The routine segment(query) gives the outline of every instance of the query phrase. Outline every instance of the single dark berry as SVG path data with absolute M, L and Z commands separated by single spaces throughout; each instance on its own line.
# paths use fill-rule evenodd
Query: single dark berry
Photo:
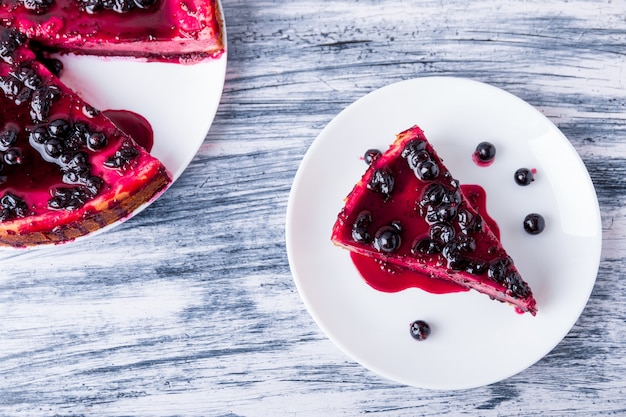
M 0 56 L 2 56 L 6 62 L 12 63 L 12 58 L 11 56 L 17 47 L 18 47 L 26 42 L 26 37 L 22 34 L 16 30 L 12 29 L 4 29 L 0 34 Z
M 443 194 L 441 202 L 445 204 L 453 205 L 457 205 L 461 203 L 462 199 L 461 192 L 457 189 L 451 189 L 453 190 L 448 190 Z
M 45 142 L 50 138 L 50 136 L 47 129 L 43 126 L 39 126 L 34 129 L 29 135 L 30 140 L 36 143 L 41 144 Z
M 22 163 L 22 153 L 20 149 L 16 148 L 9 148 L 4 154 L 3 160 L 6 165 L 18 165 Z
M 384 226 L 376 232 L 374 237 L 373 244 L 374 248 L 380 252 L 390 253 L 396 251 L 400 247 L 401 243 L 401 238 L 400 233 L 396 227 L 392 226 Z
M 67 121 L 63 119 L 57 119 L 52 121 L 48 125 L 48 131 L 51 136 L 62 138 L 65 138 L 69 132 L 71 128 L 71 124 Z
M 504 283 L 505 287 L 507 288 L 507 292 L 516 297 L 523 298 L 528 296 L 531 292 L 528 286 L 522 279 L 519 273 L 515 271 L 511 271 L 505 276 Z
M 475 251 L 476 247 L 476 243 L 474 238 L 469 236 L 465 234 L 460 234 L 455 237 L 453 241 L 457 246 L 460 251 L 465 252 L 471 252 Z
M 154 5 L 155 4 L 157 0 L 134 0 L 134 4 L 137 5 L 135 6 L 141 9 L 146 9 Z
M 86 136 L 88 137 L 86 141 L 88 148 L 94 151 L 100 150 L 106 146 L 107 142 L 106 136 L 100 132 L 94 132 Z
M 0 221 L 12 220 L 12 219 L 24 217 L 26 216 L 28 211 L 28 207 L 23 199 L 11 193 L 7 192 L 0 200 Z
M 525 168 L 521 168 L 517 170 L 516 171 L 514 177 L 515 182 L 519 185 L 524 186 L 528 185 L 534 180 L 534 176 L 532 171 L 529 169 Z
M 431 155 L 425 150 L 424 150 L 409 154 L 406 158 L 409 166 L 412 170 L 416 170 L 418 166 L 421 162 L 432 161 Z
M 113 169 L 123 169 L 134 159 L 140 155 L 139 151 L 133 146 L 128 144 L 124 144 L 123 147 L 117 150 L 114 155 L 110 156 L 103 164 L 105 167 Z
M 44 149 L 47 155 L 53 158 L 58 158 L 63 153 L 64 149 L 63 143 L 59 139 L 55 138 L 49 138 L 44 144 Z
M 545 219 L 539 214 L 535 213 L 531 213 L 526 216 L 523 223 L 524 230 L 528 233 L 534 235 L 541 233 L 545 227 Z
M 352 238 L 357 242 L 364 243 L 366 244 L 371 242 L 371 235 L 368 229 L 372 222 L 371 213 L 367 211 L 362 211 L 357 217 L 355 221 L 352 226 Z
M 415 242 L 412 248 L 412 253 L 416 254 L 419 253 L 429 255 L 441 253 L 442 249 L 441 243 L 435 240 L 427 238 L 423 238 L 425 239 L 420 239 Z
M 428 186 L 425 190 L 422 197 L 421 201 L 423 205 L 430 204 L 437 205 L 443 201 L 444 196 L 446 192 L 445 188 L 441 184 L 433 183 Z
M 439 174 L 439 168 L 436 163 L 430 160 L 426 160 L 428 161 L 423 161 L 419 162 L 414 170 L 415 175 L 421 180 L 426 181 L 431 181 L 437 178 Z
M 367 185 L 367 188 L 377 193 L 382 194 L 385 201 L 389 199 L 393 190 L 394 184 L 394 178 L 392 174 L 387 170 L 378 169 L 374 172 L 372 177 Z
M 465 270 L 469 273 L 475 275 L 480 275 L 486 272 L 487 272 L 489 266 L 488 263 L 482 261 L 468 260 L 467 263 Z
M 39 86 L 33 94 L 31 102 L 31 109 L 30 114 L 33 121 L 40 122 L 45 121 L 47 118 L 53 101 L 61 96 L 61 91 L 55 86 Z
M 402 158 L 406 158 L 411 154 L 415 154 L 426 149 L 426 142 L 422 140 L 418 139 L 413 139 L 406 144 L 401 154 Z
M 21 0 L 22 3 L 26 9 L 31 10 L 37 13 L 41 13 L 45 11 L 52 3 L 53 5 L 53 0 Z
M 18 137 L 18 130 L 13 128 L 5 128 L 0 134 L 0 150 L 6 150 L 16 142 Z
M 363 159 L 364 157 L 364 160 L 367 165 L 371 165 L 372 162 L 377 159 L 382 155 L 381 151 L 377 149 L 368 149 L 365 153 Z
M 440 222 L 432 225 L 429 232 L 430 234 L 430 238 L 438 242 L 445 243 L 449 243 L 455 236 L 455 231 L 453 227 L 449 224 Z
M 500 284 L 504 282 L 506 276 L 509 269 L 512 264 L 511 258 L 506 257 L 504 258 L 500 258 L 494 261 L 490 264 L 487 272 L 489 277 L 494 281 Z
M 469 268 L 470 262 L 468 259 L 461 257 L 457 257 L 448 260 L 448 268 L 454 271 L 461 271 L 466 270 Z
M 429 336 L 431 332 L 431 328 L 430 328 L 429 324 L 422 320 L 418 320 L 410 323 L 410 334 L 415 340 L 422 341 L 426 340 Z
M 53 74 L 57 76 L 60 76 L 63 69 L 63 64 L 61 60 L 55 58 L 47 57 L 39 57 L 40 62 Z
M 90 176 L 83 181 L 85 187 L 88 192 L 95 196 L 99 193 L 104 183 L 102 179 L 100 177 L 94 176 Z
M 457 217 L 458 222 L 462 232 L 468 234 L 482 231 L 483 224 L 482 217 L 478 214 L 474 215 L 465 208 L 461 208 L 458 212 Z
M 434 218 L 436 222 L 450 222 L 456 215 L 458 210 L 456 205 L 450 204 L 445 204 L 443 203 L 435 207 L 434 214 Z
M 481 162 L 487 162 L 491 161 L 495 158 L 496 152 L 496 147 L 492 143 L 484 141 L 478 144 L 474 153 L 477 160 Z

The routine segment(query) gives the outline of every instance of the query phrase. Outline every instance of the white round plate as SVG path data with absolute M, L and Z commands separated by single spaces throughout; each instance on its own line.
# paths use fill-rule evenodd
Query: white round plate
M 552 350 L 569 331 L 583 310 L 595 282 L 601 252 L 601 227 L 599 209 L 594 187 L 580 158 L 565 136 L 541 113 L 520 99 L 498 88 L 466 79 L 434 77 L 414 79 L 386 86 L 360 99 L 341 112 L 321 133 L 307 152 L 295 177 L 287 209 L 286 238 L 289 261 L 295 282 L 307 308 L 326 335 L 351 357 L 374 372 L 401 383 L 432 389 L 465 389 L 494 383 L 524 370 Z M 331 229 L 347 195 L 367 168 L 361 157 L 368 148 L 388 149 L 396 134 L 416 124 L 421 127 L 455 177 L 463 184 L 479 184 L 486 190 L 488 211 L 500 227 L 502 242 L 535 294 L 539 311 L 536 316 L 515 313 L 514 308 L 474 291 L 439 295 L 412 288 L 396 293 L 379 292 L 368 286 L 356 270 L 347 251 L 333 245 L 330 240 Z M 494 163 L 486 168 L 473 163 L 472 153 L 480 141 L 491 141 L 498 150 Z M 522 220 L 530 212 L 542 213 L 547 225 L 542 234 L 532 236 L 523 231 Z M 427 321 L 433 330 L 427 341 L 417 342 L 409 335 L 409 323 L 419 319 Z M 536 168 L 535 181 L 525 188 L 513 181 L 514 172 L 521 167 Z

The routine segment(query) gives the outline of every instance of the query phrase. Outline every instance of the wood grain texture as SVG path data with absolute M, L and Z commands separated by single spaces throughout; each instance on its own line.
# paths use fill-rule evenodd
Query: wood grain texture
M 107 233 L 71 245 L 27 252 L 3 253 L 0 280 L 0 416 L 350 416 L 368 414 L 379 416 L 435 416 L 444 415 L 517 416 L 626 415 L 626 219 L 626 73 L 626 4 L 622 1 L 495 1 L 307 0 L 281 1 L 222 0 L 228 29 L 229 61 L 224 93 L 216 119 L 196 158 L 172 188 L 141 214 Z M 346 357 L 322 334 L 304 308 L 291 278 L 284 241 L 284 217 L 292 181 L 302 156 L 323 127 L 348 104 L 375 89 L 396 81 L 431 75 L 463 76 L 501 87 L 536 106 L 561 129 L 581 155 L 596 186 L 603 218 L 603 257 L 597 282 L 587 307 L 573 329 L 550 354 L 522 373 L 490 386 L 459 392 L 431 391 L 406 387 L 379 377 Z

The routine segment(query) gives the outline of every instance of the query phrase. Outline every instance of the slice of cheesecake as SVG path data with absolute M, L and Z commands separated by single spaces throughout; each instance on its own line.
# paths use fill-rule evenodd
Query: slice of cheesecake
M 65 86 L 39 62 L 35 60 L 35 55 L 26 45 L 26 37 L 15 30 L 0 27 L 0 245 L 20 247 L 67 242 L 127 217 L 137 208 L 155 198 L 166 189 L 171 180 L 164 166 L 109 120 Z
M 191 63 L 218 56 L 224 51 L 221 14 L 217 0 L 0 0 L 0 25 L 18 30 L 43 47 L 57 51 L 104 56 L 129 56 L 161 61 Z
M 478 291 L 498 300 L 512 304 L 518 311 L 536 314 L 536 302 L 529 286 L 523 279 L 499 240 L 465 196 L 458 182 L 444 165 L 420 128 L 415 126 L 397 135 L 395 141 L 386 152 L 372 160 L 366 172 L 347 197 L 345 205 L 333 226 L 331 241 L 351 251 L 430 276 L 451 281 Z

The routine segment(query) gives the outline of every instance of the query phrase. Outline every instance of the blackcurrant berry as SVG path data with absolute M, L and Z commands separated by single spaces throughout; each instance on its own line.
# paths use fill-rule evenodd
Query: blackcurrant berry
M 427 339 L 431 332 L 431 328 L 430 328 L 429 324 L 422 320 L 418 320 L 410 323 L 410 334 L 414 339 L 419 341 L 423 341 Z
M 377 149 L 369 149 L 365 152 L 364 157 L 364 161 L 367 165 L 371 165 L 371 163 L 382 155 L 381 151 Z
M 545 227 L 545 219 L 539 214 L 535 213 L 531 213 L 526 216 L 523 223 L 524 230 L 528 233 L 534 235 L 541 233 Z
M 400 233 L 397 227 L 391 226 L 384 226 L 377 231 L 373 241 L 374 248 L 380 252 L 390 253 L 396 251 L 400 247 L 401 243 L 401 238 Z
M 526 168 L 521 168 L 516 171 L 514 176 L 515 182 L 519 185 L 524 186 L 528 185 L 534 180 L 534 176 L 531 170 L 530 170 Z
M 478 144 L 475 150 L 474 154 L 477 160 L 481 162 L 488 162 L 494 159 L 496 154 L 496 150 L 495 146 L 491 143 L 485 141 Z

